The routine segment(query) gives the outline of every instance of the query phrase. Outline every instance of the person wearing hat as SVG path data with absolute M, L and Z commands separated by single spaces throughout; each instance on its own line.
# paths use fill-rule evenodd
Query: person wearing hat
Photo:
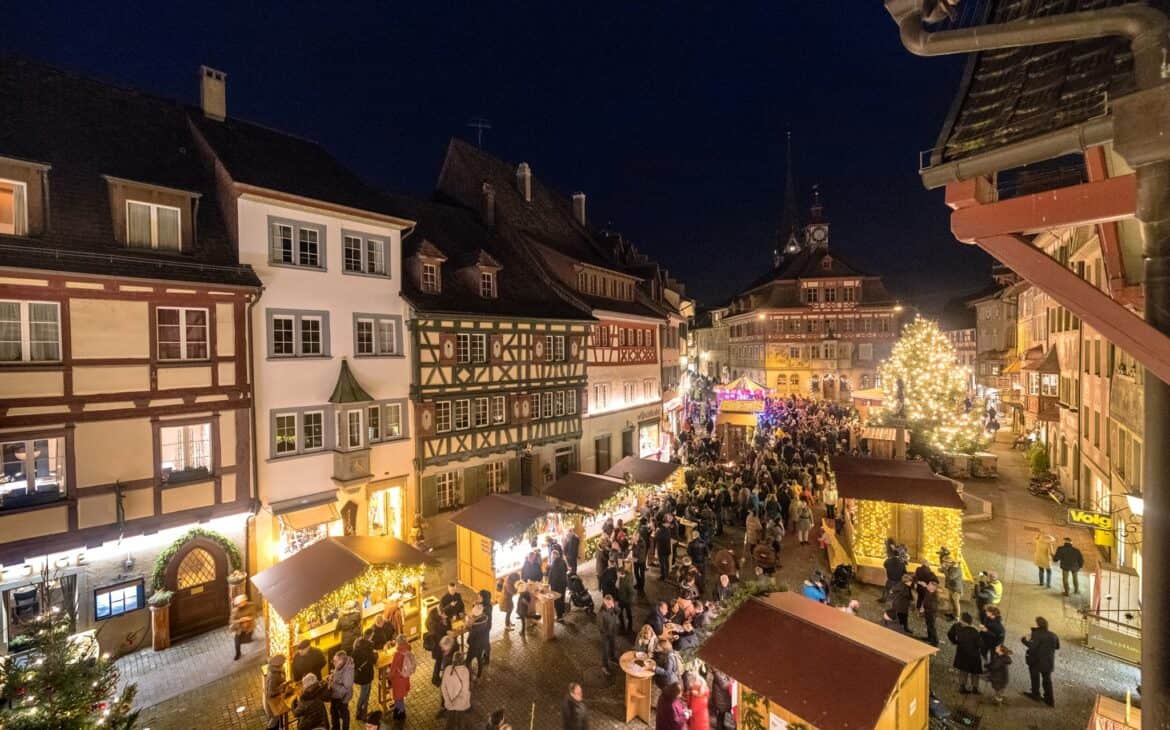
M 1069 580 L 1071 575 L 1073 587 L 1073 592 L 1079 594 L 1079 571 L 1084 567 L 1084 557 L 1080 550 L 1074 546 L 1070 537 L 1065 537 L 1061 546 L 1053 553 L 1053 561 L 1059 565 L 1062 573 L 1063 595 L 1069 596 Z
M 270 729 L 276 728 L 280 725 L 282 717 L 273 713 L 272 703 L 283 695 L 286 683 L 285 665 L 286 657 L 282 654 L 276 654 L 269 658 L 264 685 L 264 693 L 265 697 L 264 710 L 266 721 L 266 727 Z
M 325 684 L 321 683 L 315 673 L 308 673 L 302 677 L 301 682 L 303 690 L 301 694 L 294 703 L 293 714 L 298 720 L 298 727 L 307 728 L 329 728 L 329 720 L 325 705 L 325 700 L 329 693 Z
M 305 676 L 311 673 L 319 677 L 325 668 L 327 661 L 323 652 L 306 639 L 301 641 L 297 646 L 297 651 L 292 660 L 292 681 L 302 681 Z
M 242 644 L 253 642 L 253 634 L 255 622 L 255 611 L 245 595 L 241 594 L 233 598 L 229 625 L 233 634 L 235 652 L 234 660 L 239 660 L 241 656 L 241 648 Z

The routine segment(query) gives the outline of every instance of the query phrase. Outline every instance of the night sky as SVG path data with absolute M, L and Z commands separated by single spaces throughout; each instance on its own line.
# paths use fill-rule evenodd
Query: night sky
M 820 185 L 832 227 L 831 248 L 864 270 L 884 274 L 897 295 L 914 300 L 977 288 L 986 281 L 990 259 L 951 238 L 941 191 L 926 192 L 917 178 L 918 152 L 932 146 L 956 89 L 964 59 L 919 59 L 908 54 L 879 0 L 832 2 L 784 0 L 735 9 L 678 2 L 667 8 L 629 2 L 561 3 L 251 3 L 206 1 L 195 3 L 16 3 L 6 7 L 4 50 L 192 103 L 198 102 L 197 68 L 202 62 L 228 72 L 228 113 L 318 140 L 374 183 L 390 190 L 429 194 L 450 136 L 474 136 L 464 123 L 478 115 L 492 120 L 483 146 L 506 160 L 530 162 L 534 174 L 563 192 L 586 191 L 591 221 L 620 231 L 672 271 L 702 303 L 719 303 L 768 267 L 784 186 L 784 135 L 791 128 L 802 213 L 808 207 L 810 185 Z

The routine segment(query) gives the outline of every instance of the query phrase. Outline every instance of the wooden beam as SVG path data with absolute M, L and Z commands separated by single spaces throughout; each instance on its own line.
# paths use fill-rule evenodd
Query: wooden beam
M 1119 227 L 1115 221 L 1099 224 L 1099 231 L 1105 276 L 1111 295 L 1115 298 L 1141 307 L 1141 296 L 1140 287 L 1128 285 L 1126 281 L 1124 259 L 1121 250 Z M 1091 182 L 1108 179 L 1109 173 L 1106 154 L 1104 146 L 1095 146 L 1087 149 L 1084 154 L 1088 176 Z M 1133 297 L 1136 288 L 1138 297 Z
M 1071 311 L 1113 343 L 1134 357 L 1151 373 L 1166 383 L 1170 383 L 1170 336 L 1159 331 L 1119 303 L 1034 246 L 1025 238 L 1015 235 L 1001 235 L 982 238 L 975 242 L 995 258 L 1008 266 L 1031 284 L 1043 290 L 1057 302 Z
M 1136 210 L 1136 176 L 1131 174 L 984 204 L 968 204 L 971 199 L 964 191 L 948 191 L 948 202 L 955 209 L 951 217 L 952 232 L 959 241 L 974 244 L 987 237 L 1026 233 L 1034 233 L 1054 229 L 1098 224 L 1133 217 Z

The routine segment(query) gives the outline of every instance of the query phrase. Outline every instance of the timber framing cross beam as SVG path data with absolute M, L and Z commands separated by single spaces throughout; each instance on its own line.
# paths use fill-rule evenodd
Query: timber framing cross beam
M 976 244 L 1065 307 L 1140 362 L 1151 373 L 1166 383 L 1170 383 L 1170 339 L 1117 301 L 1035 247 L 1023 234 L 1052 229 L 1092 225 L 1133 217 L 1136 210 L 1136 186 L 1132 174 L 997 202 L 980 202 L 994 197 L 991 182 L 984 177 L 947 185 L 946 202 L 952 209 L 952 231 L 958 240 Z

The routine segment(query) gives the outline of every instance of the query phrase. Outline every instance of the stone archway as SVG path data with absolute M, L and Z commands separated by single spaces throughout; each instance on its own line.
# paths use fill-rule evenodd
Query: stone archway
M 169 612 L 170 633 L 173 640 L 189 637 L 228 624 L 230 605 L 227 578 L 230 568 L 228 554 L 217 541 L 204 537 L 192 537 L 177 550 L 167 563 L 164 581 L 165 588 L 174 593 Z

